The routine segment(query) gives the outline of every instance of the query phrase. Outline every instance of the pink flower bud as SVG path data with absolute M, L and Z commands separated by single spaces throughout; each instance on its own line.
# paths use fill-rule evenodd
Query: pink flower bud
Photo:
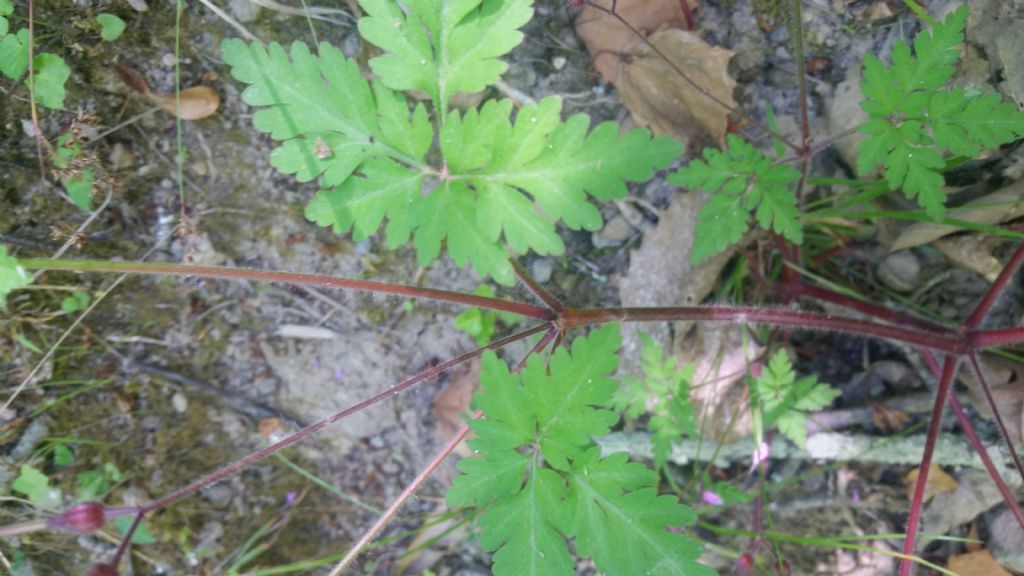
M 750 365 L 750 373 L 752 377 L 756 379 L 761 377 L 764 367 L 763 363 L 759 362 L 755 362 Z
M 713 506 L 717 506 L 722 505 L 724 501 L 721 496 L 712 491 L 706 490 L 702 492 L 702 499 L 705 503 Z
M 47 524 L 49 528 L 82 533 L 92 532 L 101 528 L 105 524 L 104 505 L 99 502 L 84 502 L 75 505 L 59 514 L 48 519 Z
M 94 565 L 87 574 L 87 576 L 119 576 L 119 572 L 116 567 L 110 564 L 105 563 Z

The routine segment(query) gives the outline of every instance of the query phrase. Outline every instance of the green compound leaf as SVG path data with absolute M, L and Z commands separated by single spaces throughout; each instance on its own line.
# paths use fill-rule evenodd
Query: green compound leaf
M 747 232 L 749 219 L 752 212 L 762 229 L 773 231 L 799 245 L 803 239 L 796 198 L 790 186 L 799 179 L 800 173 L 789 165 L 775 163 L 754 147 L 737 136 L 729 134 L 725 152 L 708 147 L 703 151 L 704 160 L 695 160 L 668 177 L 671 183 L 691 188 L 701 188 L 712 196 L 699 212 L 691 261 L 696 265 L 736 242 Z
M 753 382 L 753 395 L 760 403 L 764 416 L 764 427 L 775 425 L 784 435 L 801 448 L 806 445 L 806 422 L 807 414 L 827 407 L 841 392 L 825 383 L 819 383 L 813 375 L 797 379 L 785 350 L 779 350 L 774 354 L 760 376 Z
M 507 68 L 507 64 L 498 59 L 520 43 L 523 36 L 518 29 L 529 21 L 533 13 L 530 1 L 490 0 L 412 0 L 404 4 L 404 10 L 394 0 L 359 0 L 367 15 L 357 23 L 361 36 L 387 53 L 370 61 L 371 68 L 386 86 L 394 90 L 421 90 L 430 96 L 443 117 L 447 114 L 449 100 L 452 94 L 478 92 L 497 82 Z
M 417 247 L 428 255 L 435 254 L 447 236 L 449 253 L 462 265 L 452 248 L 462 242 L 475 242 L 462 258 L 475 256 L 474 267 L 487 272 L 500 282 L 509 285 L 513 277 L 504 244 L 515 253 L 561 254 L 565 248 L 553 225 L 559 219 L 572 229 L 598 230 L 603 225 L 599 210 L 588 201 L 588 195 L 605 201 L 626 196 L 625 182 L 649 180 L 654 170 L 665 167 L 683 151 L 681 145 L 666 137 L 652 138 L 646 130 L 634 130 L 619 138 L 617 126 L 605 122 L 588 133 L 589 120 L 581 114 L 560 122 L 561 99 L 549 96 L 536 105 L 524 106 L 511 122 L 511 101 L 488 101 L 480 111 L 452 112 L 440 133 L 441 149 L 447 164 L 450 182 L 427 198 L 430 212 L 455 216 L 428 220 L 417 234 Z M 462 240 L 457 243 L 451 235 L 458 234 Z
M 646 334 L 640 332 L 642 369 L 645 378 L 624 378 L 622 387 L 614 394 L 612 407 L 634 421 L 643 413 L 651 414 L 648 426 L 651 432 L 655 466 L 659 469 L 665 466 L 673 444 L 685 436 L 693 437 L 697 435 L 696 419 L 689 393 L 689 389 L 694 370 L 692 363 L 677 368 L 675 358 L 670 355 L 665 357 L 663 350 Z
M 477 437 L 470 444 L 480 456 L 458 462 L 463 474 L 455 478 L 447 497 L 450 506 L 484 506 L 480 519 L 482 547 L 494 552 L 494 575 L 571 575 L 576 571 L 566 540 L 575 538 L 578 555 L 593 558 L 598 570 L 607 574 L 714 574 L 696 562 L 701 548 L 688 537 L 667 529 L 692 524 L 696 515 L 673 497 L 656 495 L 657 474 L 642 465 L 628 462 L 624 453 L 602 459 L 592 436 L 606 433 L 619 417 L 600 406 L 609 404 L 617 386 L 608 376 L 615 370 L 620 339 L 617 325 L 609 325 L 575 341 L 570 354 L 561 348 L 552 357 L 549 369 L 535 356 L 520 375 L 515 375 L 491 352 L 484 354 L 481 380 L 485 388 L 474 396 L 474 403 L 487 417 L 469 422 Z
M 319 178 L 324 189 L 306 206 L 306 217 L 341 234 L 351 229 L 357 241 L 372 234 L 386 221 L 387 246 L 392 250 L 412 239 L 421 265 L 428 265 L 445 248 L 458 266 L 470 264 L 481 274 L 509 286 L 515 281 L 508 253 L 562 254 L 564 246 L 554 227 L 559 219 L 572 228 L 600 229 L 601 214 L 588 200 L 588 194 L 603 201 L 626 196 L 626 182 L 647 180 L 654 170 L 668 165 L 681 151 L 680 145 L 667 138 L 653 138 L 643 129 L 618 137 L 617 127 L 607 122 L 588 133 L 589 120 L 582 115 L 560 122 L 561 101 L 553 97 L 519 111 L 513 125 L 511 102 L 488 102 L 481 111 L 451 112 L 438 137 L 445 162 L 437 171 L 424 162 L 434 136 L 424 107 L 419 104 L 411 114 L 403 96 L 378 83 L 370 85 L 362 78 L 356 62 L 343 57 L 338 50 L 322 43 L 316 57 L 301 43 L 293 44 L 290 55 L 277 43 L 265 48 L 229 39 L 223 43 L 224 56 L 236 78 L 251 85 L 242 93 L 244 102 L 260 108 L 253 117 L 256 127 L 285 142 L 271 154 L 271 165 L 303 182 Z
M 126 23 L 119 17 L 115 15 L 107 13 L 102 13 L 96 16 L 97 23 L 101 26 L 101 37 L 103 41 L 112 42 L 118 39 L 123 33 L 126 27 Z
M 64 85 L 71 73 L 70 69 L 60 56 L 49 53 L 42 53 L 33 58 L 35 99 L 44 106 L 55 109 L 63 107 L 65 95 Z
M 930 31 L 922 31 L 915 40 L 913 55 L 907 43 L 899 42 L 894 46 L 892 67 L 886 68 L 873 54 L 866 55 L 861 86 L 866 98 L 861 107 L 872 117 L 858 130 L 869 136 L 860 143 L 857 170 L 860 175 L 866 175 L 879 166 L 884 166 L 886 180 L 891 189 L 902 189 L 907 198 L 916 199 L 930 218 L 941 219 L 944 213 L 946 197 L 942 190 L 945 152 L 970 157 L 1024 136 L 1024 114 L 1008 103 L 1002 103 L 998 95 L 970 93 L 962 89 L 944 89 L 955 70 L 968 14 L 967 6 L 961 6 Z
M 600 449 L 595 446 L 575 461 L 569 480 L 570 492 L 566 516 L 572 520 L 568 531 L 576 536 L 576 551 L 582 557 L 593 557 L 596 568 L 604 574 L 649 574 L 691 576 L 715 575 L 715 571 L 698 563 L 702 550 L 699 544 L 681 533 L 668 531 L 667 527 L 680 527 L 692 524 L 697 515 L 673 496 L 658 496 L 656 492 L 657 475 L 639 463 L 628 462 L 626 453 L 618 453 L 599 461 Z
M 0 307 L 6 307 L 6 296 L 13 290 L 29 285 L 33 278 L 26 271 L 18 262 L 15 258 L 11 257 L 7 253 L 6 247 L 0 245 Z

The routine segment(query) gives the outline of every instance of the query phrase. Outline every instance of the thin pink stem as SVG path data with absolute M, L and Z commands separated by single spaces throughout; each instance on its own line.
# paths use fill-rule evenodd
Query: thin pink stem
M 122 262 L 87 260 L 19 259 L 19 264 L 29 270 L 58 270 L 82 272 L 107 272 L 201 277 L 206 278 L 244 280 L 349 289 L 472 306 L 511 313 L 541 320 L 552 320 L 555 316 L 550 310 L 536 305 L 443 290 L 371 281 L 342 278 L 323 275 L 258 270 L 239 268 L 185 265 L 170 263 Z
M 467 425 L 463 425 L 457 432 L 407 486 L 397 498 L 349 550 L 330 573 L 330 576 L 338 576 L 346 569 L 396 514 L 405 503 L 437 468 L 465 438 L 470 430 Z M 480 410 L 472 415 L 473 419 L 480 418 L 483 414 Z
M 379 518 L 360 538 L 351 548 L 331 572 L 331 576 L 337 576 L 352 563 L 361 551 L 366 548 L 369 544 L 384 527 L 397 513 L 404 504 L 458 445 L 466 436 L 470 430 L 468 425 L 463 425 L 441 450 L 414 479 Z M 539 353 L 560 333 L 553 327 L 538 342 L 521 360 L 511 373 L 519 373 L 531 356 Z M 474 420 L 484 417 L 483 412 L 478 410 L 470 418 Z
M 173 502 L 233 475 L 263 458 L 280 451 L 304 439 L 334 423 L 352 414 L 393 396 L 419 383 L 433 379 L 445 371 L 478 356 L 485 350 L 499 348 L 550 328 L 550 324 L 541 324 L 499 340 L 428 369 L 405 380 L 399 384 L 374 396 L 319 421 L 269 446 L 254 452 L 211 473 L 196 481 L 163 496 L 142 509 L 143 514 L 162 508 Z
M 978 454 L 1009 508 L 1021 527 L 1024 528 L 1024 513 L 1018 504 L 1016 496 L 1006 483 L 995 466 L 989 454 L 959 402 L 955 394 L 950 394 L 950 407 L 959 424 Z
M 950 329 L 927 331 L 911 327 L 897 326 L 827 314 L 804 311 L 747 307 L 714 306 L 703 307 L 636 308 L 570 309 L 565 312 L 559 322 L 564 329 L 579 325 L 605 323 L 618 321 L 625 322 L 673 321 L 725 322 L 791 326 L 804 329 L 833 331 L 905 342 L 953 354 L 966 353 L 968 345 Z
M 1024 482 L 1024 467 L 1015 447 L 1014 442 L 1008 432 L 997 405 L 992 395 L 990 388 L 978 362 L 976 354 L 972 352 L 968 356 L 972 367 L 991 411 L 1003 438 L 1008 448 L 1018 473 Z
M 1001 346 L 1024 343 L 1024 328 L 1005 328 L 1001 329 L 982 330 L 974 332 L 968 334 L 969 348 L 972 350 Z
M 869 302 L 849 297 L 808 283 L 801 279 L 786 288 L 793 294 L 821 301 L 827 301 L 868 315 L 888 323 L 906 325 L 930 332 L 953 331 L 949 328 L 907 313 L 891 309 Z
M 537 282 L 521 264 L 515 258 L 510 259 L 517 277 L 535 297 L 542 301 L 546 306 L 556 313 L 560 313 L 564 311 L 565 307 L 557 298 Z
M 943 367 L 928 428 L 924 450 L 914 491 L 907 523 L 905 539 L 902 551 L 906 558 L 900 563 L 900 576 L 910 576 L 913 565 L 911 560 L 905 559 L 913 556 L 916 546 L 921 514 L 923 506 L 924 494 L 945 407 L 949 397 L 958 361 L 958 357 L 951 355 L 946 355 L 943 363 Z
M 982 323 L 1006 285 L 1024 262 L 1024 244 L 1021 244 L 1014 253 L 1008 263 L 1003 268 L 997 278 L 992 284 L 982 299 L 967 320 L 965 326 L 968 330 L 976 328 Z

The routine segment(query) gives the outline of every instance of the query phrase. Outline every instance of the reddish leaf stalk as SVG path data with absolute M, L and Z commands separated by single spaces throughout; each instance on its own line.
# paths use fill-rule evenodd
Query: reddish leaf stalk
M 991 389 L 979 364 L 975 353 L 970 353 L 968 357 L 990 409 L 1000 431 L 1002 437 L 1008 448 L 1017 471 L 1024 482 L 1024 467 L 1018 454 L 1013 440 L 1009 434 L 994 398 L 992 397 Z M 1020 524 L 1024 529 L 1024 521 Z
M 1024 263 L 1024 242 L 1017 249 L 1003 268 L 982 299 L 967 320 L 965 326 L 968 330 L 978 328 L 1012 277 Z
M 558 323 L 566 329 L 576 326 L 614 322 L 687 321 L 748 323 L 792 327 L 815 330 L 827 330 L 910 343 L 952 354 L 965 354 L 969 347 L 962 337 L 957 336 L 952 330 L 926 331 L 911 327 L 897 326 L 827 314 L 794 310 L 769 309 L 749 307 L 715 306 L 710 307 L 622 308 L 582 309 L 570 309 L 563 314 Z M 1018 329 L 1020 339 L 1024 341 L 1024 329 Z
M 897 310 L 893 310 L 867 301 L 860 300 L 819 287 L 798 279 L 797 281 L 785 288 L 791 294 L 805 297 L 820 301 L 827 301 L 865 314 L 888 323 L 904 325 L 917 328 L 924 331 L 935 332 L 951 331 L 951 329 L 923 318 Z
M 387 509 L 350 549 L 334 568 L 330 574 L 334 576 L 338 575 L 355 560 L 358 555 L 376 536 L 397 513 L 404 504 L 450 454 L 465 438 L 470 430 L 468 425 L 463 425 L 456 433 L 403 491 Z M 530 357 L 541 352 L 558 334 L 557 330 L 552 327 L 522 359 L 511 372 L 518 373 L 526 364 Z M 478 410 L 470 418 L 475 420 L 483 417 L 483 412 Z
M 282 450 L 306 438 L 345 417 L 397 394 L 419 383 L 433 379 L 445 371 L 478 356 L 485 350 L 499 348 L 550 328 L 551 324 L 541 324 L 499 340 L 428 369 L 408 378 L 399 384 L 366 400 L 360 402 L 315 423 L 297 432 L 278 442 L 249 454 L 185 486 L 168 493 L 151 503 L 138 509 L 136 523 L 140 522 L 143 517 L 150 512 L 163 508 L 176 501 L 184 498 L 228 477 L 233 475 L 266 457 Z
M 168 263 L 122 262 L 87 260 L 40 259 L 19 259 L 20 265 L 30 270 L 55 270 L 85 272 L 107 272 L 200 277 L 205 278 L 245 280 L 347 289 L 459 304 L 506 312 L 546 321 L 554 319 L 554 313 L 541 306 L 443 290 L 363 280 L 349 279 L 323 275 L 208 266 L 196 266 Z
M 945 407 L 949 397 L 959 359 L 955 355 L 947 354 L 944 359 L 942 371 L 937 390 L 930 420 L 923 453 L 916 482 L 907 523 L 905 537 L 902 552 L 907 558 L 913 556 L 916 546 L 922 508 L 923 508 L 924 494 Z M 900 576 L 910 576 L 914 562 L 905 558 L 900 565 Z
M 562 302 L 560 301 L 540 284 L 515 258 L 510 259 L 517 277 L 531 293 L 553 311 L 559 314 L 563 312 L 565 308 Z

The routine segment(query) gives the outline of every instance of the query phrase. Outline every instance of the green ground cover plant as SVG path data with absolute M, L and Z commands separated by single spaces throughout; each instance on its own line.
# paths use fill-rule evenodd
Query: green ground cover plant
M 528 254 L 561 255 L 567 249 L 557 229 L 598 230 L 604 223 L 595 202 L 625 198 L 628 183 L 645 182 L 683 157 L 684 145 L 639 128 L 622 134 L 614 123 L 592 126 L 586 115 L 561 119 L 562 101 L 553 96 L 515 110 L 512 101 L 490 99 L 466 111 L 451 106 L 457 94 L 483 91 L 497 82 L 507 67 L 501 58 L 524 39 L 520 29 L 533 16 L 530 3 L 507 0 L 412 0 L 401 5 L 387 0 L 361 0 L 360 35 L 381 51 L 368 62 L 375 79 L 367 81 L 359 64 L 328 43 L 266 46 L 234 39 L 222 43 L 223 56 L 234 78 L 247 86 L 241 98 L 255 109 L 254 126 L 279 142 L 270 164 L 301 182 L 318 181 L 320 190 L 304 208 L 308 220 L 359 240 L 382 231 L 389 250 L 411 243 L 424 267 L 445 253 L 458 265 L 505 286 L 521 281 L 540 304 L 503 300 L 486 291 L 474 294 L 307 274 L 184 265 L 13 257 L 0 245 L 0 298 L 31 283 L 31 270 L 161 274 L 315 285 L 434 300 L 480 309 L 462 320 L 481 340 L 481 348 L 420 372 L 389 389 L 140 507 L 118 510 L 87 501 L 52 517 L 46 527 L 85 532 L 116 518 L 134 518 L 112 563 L 95 566 L 91 574 L 115 574 L 127 543 L 147 515 L 216 483 L 346 417 L 478 356 L 483 360 L 482 383 L 466 425 L 332 571 L 347 569 L 414 490 L 471 430 L 476 457 L 462 460 L 447 502 L 474 510 L 483 548 L 494 552 L 494 574 L 573 574 L 576 554 L 607 574 L 712 574 L 699 560 L 702 548 L 693 534 L 679 531 L 697 521 L 692 503 L 657 491 L 673 440 L 700 433 L 689 395 L 693 367 L 680 367 L 649 341 L 642 351 L 644 377 L 616 382 L 620 322 L 690 321 L 765 324 L 778 328 L 817 329 L 899 341 L 928 350 L 939 383 L 903 548 L 901 574 L 909 574 L 914 560 L 924 486 L 943 412 L 948 402 L 963 428 L 974 430 L 950 391 L 957 365 L 983 349 L 1024 343 L 1024 328 L 982 329 L 980 324 L 1024 260 L 1020 247 L 965 324 L 951 328 L 827 291 L 795 276 L 805 232 L 801 207 L 813 140 L 795 144 L 768 128 L 777 145 L 773 159 L 739 134 L 731 134 L 723 151 L 708 149 L 669 176 L 669 182 L 708 193 L 697 228 L 693 262 L 700 262 L 738 242 L 754 225 L 777 238 L 786 272 L 779 282 L 784 291 L 845 305 L 878 320 L 755 306 L 575 309 L 559 301 L 523 271 L 515 258 Z M 897 42 L 890 67 L 871 55 L 865 62 L 863 108 L 869 115 L 857 169 L 865 178 L 881 166 L 884 186 L 917 201 L 931 220 L 944 218 L 943 170 L 954 161 L 1024 137 L 1024 114 L 997 96 L 948 87 L 962 43 L 967 11 L 963 6 L 909 44 Z M 800 446 L 806 441 L 806 413 L 828 406 L 839 392 L 811 376 L 797 376 L 785 351 L 779 349 L 758 374 L 748 377 L 758 442 L 773 428 Z M 593 438 L 646 413 L 654 436 L 654 467 L 628 460 L 622 453 L 602 457 Z M 27 68 L 27 37 L 20 32 L 0 38 L 0 71 L 18 80 Z M 783 559 L 767 555 L 756 542 L 738 558 L 738 567 L 783 574 Z M 36 98 L 56 104 L 57 64 L 44 58 L 35 69 Z M 491 350 L 538 335 L 528 359 L 511 366 Z M 488 343 L 496 313 L 519 315 L 530 327 Z M 707 500 L 727 505 L 745 499 L 702 478 Z M 993 467 L 993 476 L 1023 527 L 1024 514 Z M 64 141 L 54 163 L 74 159 L 74 141 Z M 45 479 L 27 469 L 23 487 L 39 489 Z M 768 536 L 762 521 L 750 526 L 762 543 Z M 104 38 L 116 36 L 116 22 L 102 23 Z M 614 7 L 585 2 L 621 20 Z M 12 526 L 0 530 L 7 537 L 32 527 Z M 588 326 L 600 326 L 571 340 L 570 332 Z M 9 14 L 10 1 L 0 0 L 0 15 Z M 89 305 L 76 297 L 68 311 Z M 767 504 L 760 494 L 754 505 L 763 511 Z M 81 193 L 74 204 L 89 209 Z M 763 473 L 764 459 L 751 456 Z

